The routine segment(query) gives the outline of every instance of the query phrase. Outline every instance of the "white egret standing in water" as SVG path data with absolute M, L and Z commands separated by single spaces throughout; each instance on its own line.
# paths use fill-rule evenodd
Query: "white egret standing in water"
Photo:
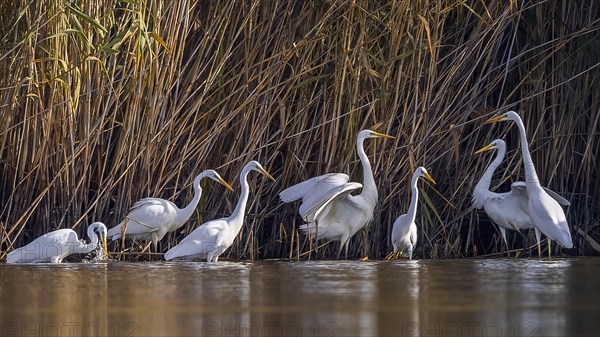
M 564 248 L 572 248 L 573 246 L 571 235 L 564 211 L 558 202 L 545 191 L 540 184 L 529 150 L 525 128 L 521 119 L 517 113 L 513 111 L 508 112 L 491 118 L 484 123 L 491 123 L 512 120 L 517 124 L 520 136 L 522 153 L 526 177 L 526 191 L 528 198 L 528 213 L 535 227 L 536 239 L 539 244 L 540 238 L 540 231 L 548 237 L 548 249 L 549 257 L 551 254 L 550 246 L 552 240 L 557 240 Z M 538 254 L 540 254 L 540 248 L 538 244 Z
M 71 229 L 60 229 L 44 234 L 25 246 L 17 249 L 9 253 L 7 257 L 7 263 L 39 263 L 43 262 L 60 263 L 66 257 L 72 254 L 77 253 L 86 254 L 97 248 L 99 240 L 102 242 L 103 255 L 107 256 L 106 240 L 107 230 L 106 226 L 100 222 L 94 222 L 87 228 L 87 234 L 91 242 L 87 245 L 84 240 L 79 240 L 76 232 Z
M 233 212 L 229 217 L 208 221 L 197 228 L 180 242 L 180 243 L 166 252 L 164 256 L 165 260 L 170 260 L 178 258 L 183 258 L 187 260 L 200 259 L 206 259 L 207 262 L 217 262 L 220 255 L 232 245 L 243 224 L 246 206 L 249 194 L 249 185 L 247 181 L 247 176 L 250 171 L 254 170 L 263 174 L 273 181 L 276 180 L 256 161 L 251 161 L 245 165 L 240 174 L 241 194 L 238 202 Z
M 285 204 L 302 198 L 302 203 L 299 208 L 299 213 L 306 223 L 298 228 L 308 233 L 317 240 L 322 239 L 340 241 L 338 257 L 345 246 L 345 255 L 347 259 L 349 239 L 371 221 L 378 198 L 377 188 L 369 160 L 364 150 L 363 143 L 365 139 L 374 138 L 385 138 L 392 139 L 396 137 L 368 130 L 362 130 L 358 135 L 356 146 L 363 168 L 364 176 L 363 183 L 349 182 L 349 176 L 342 173 L 332 173 L 312 178 L 287 188 L 278 195 Z M 349 193 L 362 188 L 362 193 L 353 196 Z
M 526 190 L 526 183 L 521 181 L 514 182 L 511 186 L 511 191 L 503 193 L 496 193 L 489 190 L 492 177 L 496 169 L 504 159 L 506 148 L 505 142 L 500 139 L 496 139 L 489 144 L 475 152 L 476 155 L 489 150 L 497 150 L 496 158 L 491 162 L 480 180 L 474 189 L 472 199 L 474 207 L 477 209 L 483 208 L 490 219 L 499 226 L 500 231 L 508 252 L 509 248 L 506 236 L 506 229 L 519 231 L 523 229 L 535 228 L 528 213 L 528 196 Z M 571 205 L 568 201 L 549 189 L 544 188 L 549 195 L 563 205 Z M 539 238 L 536 236 L 537 243 L 539 248 Z
M 393 253 L 388 256 L 388 259 L 399 256 L 406 250 L 407 253 L 410 260 L 412 260 L 412 254 L 417 242 L 417 227 L 415 223 L 418 199 L 418 188 L 417 184 L 420 177 L 424 177 L 435 185 L 435 180 L 430 175 L 424 167 L 418 167 L 412 175 L 411 184 L 411 199 L 409 208 L 407 213 L 402 215 L 397 218 L 393 225 L 391 239 L 394 251 Z
M 173 202 L 159 198 L 145 198 L 136 202 L 133 206 L 123 222 L 108 231 L 108 236 L 114 240 L 120 239 L 124 232 L 125 237 L 141 240 L 151 240 L 156 250 L 157 244 L 168 232 L 173 232 L 180 228 L 192 215 L 200 200 L 202 192 L 200 184 L 201 180 L 205 178 L 209 178 L 214 180 L 225 186 L 229 190 L 233 191 L 232 187 L 214 170 L 207 170 L 195 177 L 193 185 L 194 191 L 194 196 L 191 202 L 183 209 L 178 208 Z

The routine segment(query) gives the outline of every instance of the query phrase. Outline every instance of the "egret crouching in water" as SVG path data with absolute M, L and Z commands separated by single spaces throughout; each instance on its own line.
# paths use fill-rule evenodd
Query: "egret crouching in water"
M 417 184 L 420 177 L 424 177 L 435 185 L 435 180 L 432 178 L 424 167 L 418 167 L 412 175 L 411 186 L 411 199 L 409 208 L 407 213 L 402 215 L 397 218 L 393 225 L 391 239 L 394 251 L 386 259 L 398 258 L 405 250 L 410 260 L 412 259 L 413 250 L 417 242 L 417 227 L 415 223 L 418 199 L 418 188 Z
M 477 209 L 483 208 L 490 219 L 499 226 L 500 231 L 508 252 L 509 248 L 506 236 L 506 229 L 519 231 L 523 229 L 535 228 L 528 213 L 528 197 L 526 189 L 526 183 L 521 181 L 514 182 L 511 186 L 511 191 L 503 193 L 496 193 L 489 190 L 491 180 L 495 170 L 501 163 L 504 158 L 506 150 L 506 146 L 504 141 L 500 139 L 496 139 L 489 144 L 475 152 L 476 155 L 489 150 L 497 150 L 496 158 L 492 161 L 480 180 L 474 189 L 472 199 L 474 207 Z M 549 195 L 563 205 L 570 205 L 568 201 L 549 189 L 544 188 Z M 538 246 L 539 248 L 539 238 L 536 237 Z
M 193 185 L 194 191 L 194 196 L 191 202 L 183 209 L 179 209 L 173 202 L 159 198 L 145 198 L 136 202 L 131 209 L 125 220 L 108 231 L 108 236 L 114 241 L 120 238 L 123 234 L 129 238 L 148 241 L 151 240 L 156 250 L 157 244 L 168 232 L 173 232 L 180 228 L 191 216 L 196 208 L 201 197 L 202 191 L 200 184 L 201 180 L 205 178 L 209 178 L 214 180 L 225 186 L 229 190 L 233 191 L 232 187 L 214 170 L 207 170 L 195 177 Z
M 9 253 L 7 257 L 7 263 L 40 263 L 44 262 L 59 263 L 66 257 L 76 253 L 87 254 L 98 247 L 98 242 L 102 241 L 102 251 L 104 256 L 108 256 L 107 252 L 106 243 L 107 228 L 102 222 L 94 222 L 87 228 L 87 234 L 90 240 L 90 244 L 86 244 L 83 240 L 79 240 L 76 232 L 71 229 L 60 229 L 44 234 L 25 246 L 17 249 Z
M 571 235 L 564 211 L 558 202 L 548 194 L 540 184 L 529 150 L 525 128 L 521 119 L 517 113 L 512 111 L 493 117 L 486 121 L 484 124 L 512 120 L 517 124 L 520 136 L 522 153 L 526 177 L 526 191 L 528 199 L 528 213 L 535 228 L 536 238 L 538 242 L 538 254 L 541 254 L 539 244 L 541 233 L 548 237 L 548 254 L 551 255 L 551 240 L 557 240 L 564 248 L 572 248 L 573 246 Z
M 339 257 L 343 248 L 345 248 L 345 257 L 348 258 L 348 246 L 350 238 L 372 220 L 374 209 L 378 200 L 378 193 L 370 163 L 363 147 L 364 140 L 372 138 L 385 138 L 392 139 L 396 137 L 368 130 L 359 132 L 356 144 L 358 154 L 361 160 L 364 174 L 363 184 L 349 181 L 349 176 L 342 173 L 332 173 L 312 178 L 287 188 L 278 195 L 285 204 L 302 198 L 302 203 L 299 208 L 299 213 L 307 224 L 298 227 L 316 240 L 322 239 L 340 241 Z M 362 188 L 362 193 L 353 196 L 349 193 Z
M 203 224 L 197 228 L 180 242 L 180 243 L 166 252 L 164 256 L 165 260 L 170 260 L 178 258 L 182 258 L 187 260 L 200 259 L 206 259 L 207 262 L 217 262 L 220 255 L 232 245 L 243 224 L 245 211 L 246 206 L 249 194 L 249 185 L 247 181 L 247 176 L 250 171 L 254 170 L 263 174 L 275 182 L 275 179 L 256 161 L 251 161 L 245 165 L 240 174 L 241 192 L 240 198 L 232 214 L 228 217 L 210 221 Z

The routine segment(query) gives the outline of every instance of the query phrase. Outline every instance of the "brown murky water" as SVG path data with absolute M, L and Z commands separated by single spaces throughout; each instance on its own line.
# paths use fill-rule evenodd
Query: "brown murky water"
M 0 265 L 0 312 L 1 336 L 250 336 L 561 336 L 598 336 L 600 332 L 600 258 L 577 259 L 557 259 L 435 260 L 382 262 L 330 261 L 289 262 L 271 261 L 248 263 L 134 263 L 38 265 Z

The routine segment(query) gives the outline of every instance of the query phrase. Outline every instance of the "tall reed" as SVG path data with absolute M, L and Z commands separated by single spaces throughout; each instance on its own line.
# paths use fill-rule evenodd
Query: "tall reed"
M 389 237 L 394 219 L 408 208 L 408 177 L 417 165 L 425 165 L 439 183 L 435 186 L 423 185 L 418 220 L 420 235 L 416 255 L 424 258 L 493 255 L 503 250 L 497 231 L 483 212 L 473 211 L 470 200 L 472 190 L 490 159 L 487 155 L 474 156 L 473 151 L 499 136 L 506 140 L 510 150 L 491 187 L 504 190 L 524 173 L 516 130 L 510 124 L 481 125 L 492 113 L 518 110 L 527 127 L 533 158 L 543 184 L 567 197 L 573 204 L 566 210 L 576 246 L 568 255 L 598 254 L 589 243 L 600 240 L 599 136 L 600 104 L 600 5 L 596 1 L 530 2 L 435 1 L 257 1 L 63 0 L 37 1 L 17 0 L 0 4 L 2 41 L 0 47 L 0 190 L 0 256 L 49 230 L 65 227 L 83 229 L 91 221 L 104 221 L 110 228 L 119 222 L 136 199 L 148 196 L 165 197 L 181 205 L 191 201 L 193 176 L 207 168 L 217 169 L 239 192 L 238 173 L 247 161 L 257 159 L 278 178 L 276 183 L 250 177 L 252 189 L 245 226 L 228 255 L 232 259 L 305 258 L 309 245 L 298 231 L 297 205 L 281 205 L 277 195 L 280 190 L 299 181 L 328 172 L 347 172 L 355 181 L 363 178 L 355 147 L 356 134 L 365 127 L 397 136 L 396 140 L 377 140 L 366 143 L 381 197 L 371 225 L 351 239 L 351 256 L 383 257 L 391 248 Z M 198 210 L 182 230 L 162 241 L 162 250 L 169 247 L 204 221 L 231 213 L 238 196 L 208 183 Z M 338 249 L 335 243 L 318 252 L 328 258 Z M 516 234 L 515 248 L 525 245 Z

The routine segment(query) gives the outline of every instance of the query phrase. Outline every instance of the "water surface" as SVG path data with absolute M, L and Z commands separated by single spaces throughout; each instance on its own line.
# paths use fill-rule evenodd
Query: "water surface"
M 360 262 L 354 261 L 307 261 L 303 262 L 269 261 L 249 263 L 228 262 L 210 263 L 171 263 L 165 262 L 145 263 L 0 265 L 0 336 L 98 336 L 400 336 L 598 336 L 600 332 L 600 258 L 578 259 L 547 259 L 441 260 Z

